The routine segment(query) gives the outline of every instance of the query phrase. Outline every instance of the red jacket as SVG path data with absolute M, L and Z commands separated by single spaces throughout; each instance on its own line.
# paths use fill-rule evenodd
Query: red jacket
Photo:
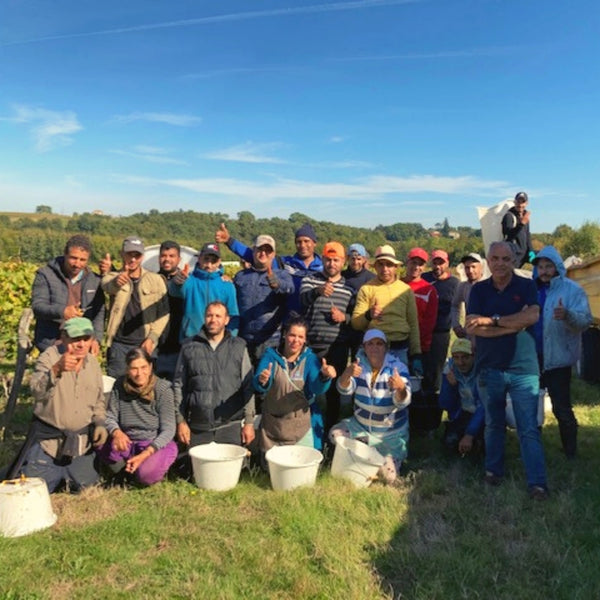
M 406 282 L 412 290 L 416 299 L 420 336 L 421 348 L 422 352 L 426 352 L 430 350 L 432 339 L 432 334 L 436 323 L 438 308 L 438 295 L 433 285 L 423 279 L 419 279 Z

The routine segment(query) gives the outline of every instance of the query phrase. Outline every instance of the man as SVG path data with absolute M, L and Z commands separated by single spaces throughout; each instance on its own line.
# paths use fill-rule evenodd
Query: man
M 347 261 L 348 260 L 347 268 L 342 271 L 342 275 L 347 285 L 354 289 L 356 293 L 363 284 L 374 278 L 375 274 L 368 269 L 368 260 L 369 256 L 364 246 L 359 243 L 349 245 Z
M 444 445 L 451 450 L 458 451 L 461 456 L 465 456 L 473 450 L 476 442 L 482 448 L 485 417 L 485 412 L 479 396 L 472 344 L 470 340 L 463 338 L 459 338 L 454 341 L 451 347 L 451 356 L 444 371 L 439 398 L 440 408 L 447 411 L 448 418 L 443 438 Z
M 94 328 L 94 337 L 92 343 L 92 351 L 96 356 L 99 351 L 99 346 L 104 334 L 105 300 L 100 278 L 87 267 L 92 250 L 90 240 L 84 235 L 74 235 L 67 241 L 63 255 L 52 260 L 44 267 L 37 271 L 32 288 L 32 307 L 36 320 L 34 339 L 35 345 L 41 353 L 52 345 L 60 341 L 60 323 L 71 318 L 84 316 L 92 321 Z
M 488 250 L 488 262 L 492 276 L 475 284 L 470 294 L 466 320 L 467 334 L 476 336 L 476 367 L 478 371 L 478 388 L 485 411 L 485 482 L 491 485 L 499 485 L 504 474 L 504 447 L 506 423 L 505 414 L 506 394 L 510 392 L 530 498 L 542 500 L 548 497 L 544 452 L 537 420 L 539 385 L 539 370 L 532 327 L 540 317 L 536 286 L 533 280 L 514 274 L 516 256 L 513 245 L 508 242 L 493 242 Z
M 101 370 L 97 360 L 91 353 L 94 336 L 94 327 L 89 319 L 82 317 L 73 317 L 62 325 L 60 345 L 50 345 L 38 358 L 30 384 L 35 403 L 33 420 L 24 445 L 9 473 L 9 477 L 15 477 L 20 470 L 26 477 L 39 477 L 44 479 L 51 494 L 64 484 L 73 492 L 96 483 L 100 477 L 94 467 L 94 455 L 91 445 L 101 446 L 109 438 L 105 426 L 105 415 L 106 409 Z
M 254 424 L 255 408 L 252 381 L 253 372 L 244 340 L 234 336 L 226 329 L 229 319 L 227 308 L 221 301 L 214 301 L 207 305 L 202 328 L 198 334 L 183 344 L 177 367 L 173 386 L 177 410 L 177 439 L 188 447 L 212 442 L 247 445 L 255 439 Z
M 452 300 L 451 309 L 451 321 L 452 329 L 457 337 L 462 338 L 466 337 L 466 329 L 461 323 L 464 314 L 466 314 L 466 308 L 470 292 L 473 285 L 482 279 L 483 275 L 483 259 L 478 253 L 472 252 L 462 257 L 461 262 L 464 266 L 465 275 L 468 280 L 459 282 L 457 286 Z
M 294 288 L 294 293 L 288 297 L 287 313 L 295 312 L 300 313 L 302 309 L 299 297 L 302 278 L 312 273 L 322 271 L 323 265 L 321 258 L 315 252 L 317 238 L 314 229 L 309 223 L 306 223 L 295 232 L 295 239 L 296 253 L 292 256 L 284 256 L 280 258 L 285 269 L 292 277 Z M 231 237 L 223 222 L 215 235 L 215 242 L 220 243 L 225 243 L 231 251 L 248 263 L 253 263 L 253 250 L 241 242 Z
M 520 192 L 516 194 L 514 201 L 514 206 L 509 209 L 502 219 L 502 231 L 503 239 L 511 243 L 515 246 L 517 268 L 521 268 L 526 263 L 532 261 L 535 256 L 531 243 L 530 226 L 530 211 L 527 210 L 528 196 L 525 192 Z
M 588 300 L 585 292 L 581 286 L 566 277 L 566 271 L 561 256 L 553 246 L 547 246 L 541 250 L 533 261 L 537 272 L 536 282 L 540 307 L 540 319 L 535 325 L 536 344 L 541 372 L 541 386 L 547 388 L 552 404 L 553 412 L 558 422 L 560 436 L 564 453 L 569 460 L 575 458 L 577 451 L 577 434 L 578 424 L 572 408 L 570 389 L 572 367 L 580 357 L 581 347 L 581 333 L 591 325 L 592 317 Z
M 183 302 L 181 298 L 169 295 L 168 299 L 170 316 L 168 325 L 159 341 L 158 348 L 158 353 L 155 370 L 157 375 L 172 381 L 180 348 L 180 333 L 183 316 Z M 179 268 L 181 257 L 180 245 L 176 242 L 171 240 L 166 240 L 161 243 L 159 250 L 159 274 L 164 278 L 168 288 L 169 284 L 176 276 L 182 272 Z M 188 270 L 186 265 L 183 270 Z
M 207 305 L 212 301 L 221 300 L 227 307 L 230 318 L 228 328 L 235 336 L 237 332 L 239 321 L 239 314 L 235 288 L 232 282 L 223 280 L 221 256 L 218 244 L 211 242 L 203 245 L 198 257 L 197 264 L 189 277 L 186 269 L 169 283 L 169 295 L 183 299 L 184 311 L 180 339 L 196 336 L 204 323 L 204 316 Z
M 345 261 L 345 250 L 343 244 L 333 241 L 325 244 L 322 255 L 324 264 L 324 271 L 304 277 L 300 290 L 300 299 L 305 311 L 308 324 L 308 333 L 307 337 L 309 345 L 320 359 L 326 358 L 327 364 L 334 366 L 336 373 L 342 373 L 346 367 L 348 360 L 349 343 L 351 334 L 350 322 L 355 296 L 354 290 L 346 284 L 341 272 Z M 340 400 L 334 381 L 326 393 L 325 432 L 339 420 Z
M 169 321 L 169 308 L 167 290 L 164 279 L 160 275 L 145 270 L 141 265 L 144 252 L 144 244 L 138 237 L 130 236 L 124 240 L 121 253 L 123 264 L 123 271 L 109 272 L 102 278 L 102 287 L 113 299 L 107 327 L 107 371 L 110 376 L 117 377 L 124 374 L 126 370 L 125 357 L 128 351 L 136 347 L 143 347 L 150 355 L 154 353 L 159 340 Z
M 424 268 L 429 259 L 428 253 L 422 248 L 417 247 L 412 249 L 408 252 L 405 277 L 401 280 L 409 285 L 413 292 L 415 297 L 417 308 L 421 349 L 426 375 L 432 371 L 426 367 L 430 362 L 430 352 L 433 334 L 438 312 L 438 294 L 433 285 L 422 278 Z M 432 389 L 433 381 L 429 379 L 423 381 L 423 387 L 427 392 Z
M 421 351 L 417 309 L 414 294 L 407 284 L 397 279 L 397 269 L 401 262 L 396 257 L 393 247 L 387 244 L 376 248 L 374 265 L 377 276 L 359 289 L 351 322 L 352 327 L 359 331 L 375 328 L 383 331 L 389 344 L 389 351 L 406 365 L 410 354 L 412 373 L 422 375 Z
M 451 275 L 448 255 L 444 250 L 436 249 L 431 254 L 432 270 L 424 274 L 422 278 L 434 286 L 438 295 L 438 309 L 436 322 L 433 333 L 430 354 L 430 370 L 428 377 L 432 382 L 434 391 L 438 392 L 441 384 L 441 375 L 447 356 L 450 339 L 451 319 L 451 305 L 459 280 L 455 276 Z
M 267 235 L 259 235 L 255 240 L 253 250 L 253 267 L 237 272 L 234 279 L 240 316 L 239 336 L 246 341 L 252 365 L 255 367 L 266 348 L 278 346 L 280 338 L 280 328 L 285 315 L 288 296 L 294 293 L 294 286 L 291 275 L 283 270 L 274 267 L 276 245 L 274 239 Z

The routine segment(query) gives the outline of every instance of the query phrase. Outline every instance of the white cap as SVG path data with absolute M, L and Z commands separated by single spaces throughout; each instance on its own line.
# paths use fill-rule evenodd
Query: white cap
M 370 329 L 366 331 L 366 332 L 363 338 L 363 344 L 374 339 L 382 339 L 387 345 L 387 339 L 383 331 L 376 329 Z

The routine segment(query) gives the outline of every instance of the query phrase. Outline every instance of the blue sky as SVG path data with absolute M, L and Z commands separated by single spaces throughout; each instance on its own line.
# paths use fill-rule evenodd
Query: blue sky
M 380 223 L 419 222 L 428 227 L 448 217 L 451 224 L 477 226 L 476 206 L 490 206 L 523 190 L 529 192 L 533 231 L 551 231 L 562 222 L 577 227 L 587 220 L 597 221 L 599 192 L 600 4 L 591 0 L 367 0 L 320 2 L 302 0 L 184 1 L 0 0 L 0 211 L 33 211 L 38 204 L 49 204 L 57 214 L 100 210 L 117 216 L 150 209 L 237 213 L 246 209 L 260 217 L 286 217 L 297 211 L 318 219 L 371 227 Z

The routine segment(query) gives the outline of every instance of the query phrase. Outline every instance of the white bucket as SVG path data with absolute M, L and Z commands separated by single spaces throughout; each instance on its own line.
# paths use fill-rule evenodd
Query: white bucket
M 271 483 L 274 490 L 289 490 L 301 486 L 311 487 L 315 484 L 319 466 L 323 459 L 322 453 L 314 448 L 292 445 L 274 446 L 266 452 L 265 457 L 268 463 Z
M 379 469 L 385 463 L 385 458 L 374 448 L 360 441 L 340 435 L 335 438 L 336 445 L 331 468 L 331 472 L 332 476 L 346 479 L 350 481 L 357 487 L 367 487 L 375 478 Z
M 540 388 L 539 395 L 537 417 L 537 423 L 538 427 L 543 426 L 545 419 L 545 412 L 551 413 L 552 409 L 551 400 L 545 388 Z M 507 394 L 506 399 L 505 417 L 506 423 L 509 428 L 516 429 L 516 422 L 510 394 Z
M 10 480 L 0 483 L 0 533 L 6 537 L 16 537 L 25 535 L 51 526 L 56 522 L 57 518 L 52 509 L 46 482 L 40 478 L 25 478 L 18 480 Z
M 200 488 L 209 490 L 222 491 L 233 489 L 238 483 L 244 458 L 247 456 L 247 450 L 241 446 L 229 444 L 212 443 L 195 446 L 189 449 L 189 455 L 191 459 L 195 483 Z

